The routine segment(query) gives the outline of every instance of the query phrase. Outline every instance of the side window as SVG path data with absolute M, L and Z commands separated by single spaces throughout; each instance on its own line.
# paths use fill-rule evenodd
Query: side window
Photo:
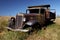
M 45 9 L 42 8 L 40 11 L 41 14 L 44 14 L 45 13 Z

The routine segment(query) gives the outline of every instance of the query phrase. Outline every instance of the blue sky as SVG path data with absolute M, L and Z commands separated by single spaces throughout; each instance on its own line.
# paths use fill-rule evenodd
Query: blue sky
M 60 5 L 60 0 L 0 0 L 0 16 L 14 16 L 18 13 L 21 12 L 25 13 L 26 10 L 28 6 L 39 5 L 46 4 L 50 4 L 51 5 L 51 9 L 56 9 L 56 15 L 58 15 L 59 17 L 60 13 L 60 7 L 59 3 Z

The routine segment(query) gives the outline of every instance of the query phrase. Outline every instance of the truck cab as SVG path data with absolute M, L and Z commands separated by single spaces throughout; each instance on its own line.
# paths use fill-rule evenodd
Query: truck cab
M 55 9 L 50 9 L 50 5 L 42 5 L 38 6 L 29 6 L 26 12 L 27 14 L 29 11 L 29 14 L 34 14 L 32 13 L 44 15 L 46 19 L 51 19 L 49 20 L 53 19 L 55 20 L 56 16 L 56 12 Z M 27 11 L 28 11 L 28 12 L 27 13 Z M 52 21 L 53 21 L 54 20 L 52 20 Z

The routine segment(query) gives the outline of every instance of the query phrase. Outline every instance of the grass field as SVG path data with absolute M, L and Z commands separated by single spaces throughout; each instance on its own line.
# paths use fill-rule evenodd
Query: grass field
M 60 40 L 60 18 L 56 18 L 55 22 L 54 20 L 55 24 L 48 25 L 46 29 L 47 30 L 43 30 L 43 29 L 38 31 L 36 34 L 35 32 L 29 35 L 28 33 L 18 32 L 9 31 L 3 27 L 6 27 L 8 23 L 8 21 L 7 20 L 11 17 L 0 17 L 0 40 Z

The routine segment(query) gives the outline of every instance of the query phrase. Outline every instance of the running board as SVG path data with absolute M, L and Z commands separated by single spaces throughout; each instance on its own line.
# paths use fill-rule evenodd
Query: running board
M 17 31 L 24 32 L 28 32 L 30 30 L 22 29 L 13 29 L 9 27 L 4 27 L 12 31 Z

